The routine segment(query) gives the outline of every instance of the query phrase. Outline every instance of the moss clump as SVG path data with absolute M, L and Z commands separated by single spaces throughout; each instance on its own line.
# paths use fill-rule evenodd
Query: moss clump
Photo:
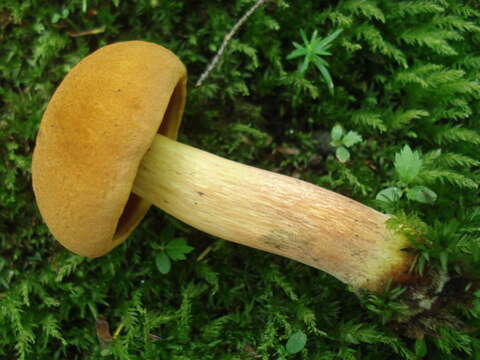
M 456 281 L 455 293 L 469 293 L 474 297 L 447 310 L 464 325 L 439 327 L 433 332 L 414 332 L 415 341 L 393 326 L 406 306 L 398 301 L 399 290 L 393 289 L 382 296 L 369 295 L 360 300 L 339 282 L 318 271 L 284 259 L 213 239 L 153 211 L 132 238 L 111 254 L 93 261 L 68 254 L 53 241 L 37 212 L 31 191 L 30 162 L 35 134 L 44 109 L 55 87 L 76 62 L 102 45 L 116 41 L 136 39 L 158 42 L 173 50 L 188 67 L 191 84 L 195 82 L 233 24 L 255 2 L 251 0 L 187 2 L 135 1 L 74 1 L 58 2 L 5 0 L 0 6 L 0 145 L 0 357 L 24 359 L 97 359 L 102 355 L 117 359 L 234 359 L 284 356 L 312 359 L 449 358 L 478 358 L 480 303 L 472 281 Z M 478 277 L 480 212 L 478 199 L 479 169 L 480 57 L 480 10 L 475 2 L 452 0 L 397 1 L 301 1 L 301 5 L 280 0 L 267 3 L 253 14 L 227 48 L 220 65 L 200 88 L 190 86 L 186 117 L 181 140 L 226 157 L 301 178 L 400 217 L 397 225 L 416 244 L 416 270 L 424 274 L 429 267 L 451 276 Z M 301 42 L 299 29 L 324 37 L 340 28 L 344 29 L 332 44 L 328 70 L 335 86 L 333 95 L 315 66 L 300 74 L 297 59 L 287 60 L 293 41 Z M 165 243 L 180 236 L 196 249 L 163 276 L 154 264 Z M 412 184 L 402 184 L 395 172 L 395 156 L 407 144 L 421 155 L 422 165 Z M 422 203 L 405 197 L 389 202 L 375 201 L 376 193 L 388 187 L 404 188 L 425 185 L 438 196 L 434 203 Z M 336 124 L 361 135 L 362 141 L 349 148 L 350 159 L 344 163 L 338 161 L 327 137 Z M 291 335 L 300 331 L 307 335 L 306 345 L 297 356 L 283 352 Z M 95 320 L 103 315 L 116 339 L 100 343 L 95 330 Z

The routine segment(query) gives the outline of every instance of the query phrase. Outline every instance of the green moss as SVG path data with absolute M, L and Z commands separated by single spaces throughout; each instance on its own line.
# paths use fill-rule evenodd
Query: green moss
M 83 57 L 104 44 L 132 38 L 159 42 L 177 53 L 189 69 L 189 96 L 181 140 L 229 158 L 292 175 L 342 193 L 381 210 L 403 214 L 397 225 L 407 230 L 419 248 L 418 269 L 432 267 L 446 270 L 451 274 L 475 279 L 480 257 L 479 155 L 480 75 L 480 10 L 474 1 L 442 0 L 402 1 L 336 1 L 268 2 L 254 13 L 230 43 L 218 67 L 200 88 L 192 87 L 234 23 L 255 2 L 251 0 L 222 1 L 71 1 L 7 0 L 0 3 L 0 275 L 0 357 L 24 359 L 97 359 L 102 356 L 114 359 L 266 359 L 282 356 L 289 337 L 300 330 L 308 336 L 304 350 L 286 358 L 321 359 L 415 359 L 426 353 L 430 358 L 457 359 L 479 357 L 478 331 L 480 308 L 478 302 L 442 294 L 452 305 L 443 324 L 431 323 L 432 331 L 400 330 L 394 323 L 403 307 L 397 304 L 396 292 L 359 300 L 354 293 L 326 274 L 278 257 L 217 240 L 173 221 L 153 209 L 129 241 L 104 258 L 89 261 L 68 253 L 56 244 L 43 224 L 34 203 L 29 168 L 36 130 L 50 95 L 68 70 Z M 394 165 L 395 154 L 407 145 L 422 154 L 423 164 L 414 185 L 427 186 L 439 196 L 433 205 L 403 199 L 390 203 L 374 201 L 378 191 L 399 185 Z M 329 70 L 336 91 L 330 95 L 319 71 L 313 67 L 298 74 L 296 60 L 286 60 L 299 38 L 299 29 L 322 38 L 342 27 L 343 31 L 330 47 Z M 186 237 L 195 250 L 163 276 L 154 264 L 161 228 L 173 222 L 176 236 Z M 356 144 L 347 163 L 338 162 L 327 137 L 336 123 L 363 136 L 363 142 Z M 95 330 L 95 320 L 102 314 L 109 323 L 111 332 L 121 329 L 114 341 L 102 349 Z M 461 280 L 453 292 L 476 294 L 475 281 Z M 96 34 L 72 36 L 92 29 Z M 410 339 L 425 335 L 425 340 Z

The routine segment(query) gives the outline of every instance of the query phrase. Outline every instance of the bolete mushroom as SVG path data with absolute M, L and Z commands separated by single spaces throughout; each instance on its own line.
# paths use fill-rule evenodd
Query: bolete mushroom
M 105 254 L 124 241 L 137 225 L 152 204 L 190 225 L 220 238 L 290 258 L 325 271 L 353 287 L 378 291 L 383 289 L 388 280 L 401 282 L 412 263 L 412 255 L 404 249 L 410 247 L 405 237 L 388 229 L 386 223 L 388 216 L 344 196 L 297 179 L 234 162 L 175 141 L 182 116 L 186 95 L 186 70 L 180 60 L 170 51 L 151 42 L 128 41 L 105 46 L 85 58 L 71 70 L 56 90 L 42 119 L 33 156 L 32 171 L 34 191 L 41 214 L 55 238 L 71 251 L 84 256 L 97 257 Z

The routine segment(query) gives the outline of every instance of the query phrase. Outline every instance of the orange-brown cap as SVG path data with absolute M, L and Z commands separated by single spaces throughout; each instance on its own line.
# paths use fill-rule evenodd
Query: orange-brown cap
M 83 256 L 96 257 L 105 254 L 126 239 L 147 212 L 150 204 L 130 192 L 140 163 L 150 146 L 157 131 L 171 138 L 176 138 L 182 116 L 186 95 L 186 69 L 179 59 L 170 51 L 153 43 L 138 41 L 128 41 L 105 46 L 85 58 L 70 71 L 55 92 L 44 114 L 38 133 L 32 163 L 33 186 L 40 213 L 55 238 L 68 249 Z

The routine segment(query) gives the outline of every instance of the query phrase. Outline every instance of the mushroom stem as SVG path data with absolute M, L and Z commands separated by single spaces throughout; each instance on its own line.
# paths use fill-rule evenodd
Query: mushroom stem
M 196 228 L 217 237 L 286 257 L 320 269 L 357 288 L 380 291 L 389 280 L 400 281 L 408 271 L 413 257 L 404 249 L 410 246 L 405 237 L 388 229 L 385 224 L 389 217 L 344 196 L 297 179 L 234 162 L 172 140 L 158 134 L 141 164 L 134 185 L 134 192 L 171 215 Z

